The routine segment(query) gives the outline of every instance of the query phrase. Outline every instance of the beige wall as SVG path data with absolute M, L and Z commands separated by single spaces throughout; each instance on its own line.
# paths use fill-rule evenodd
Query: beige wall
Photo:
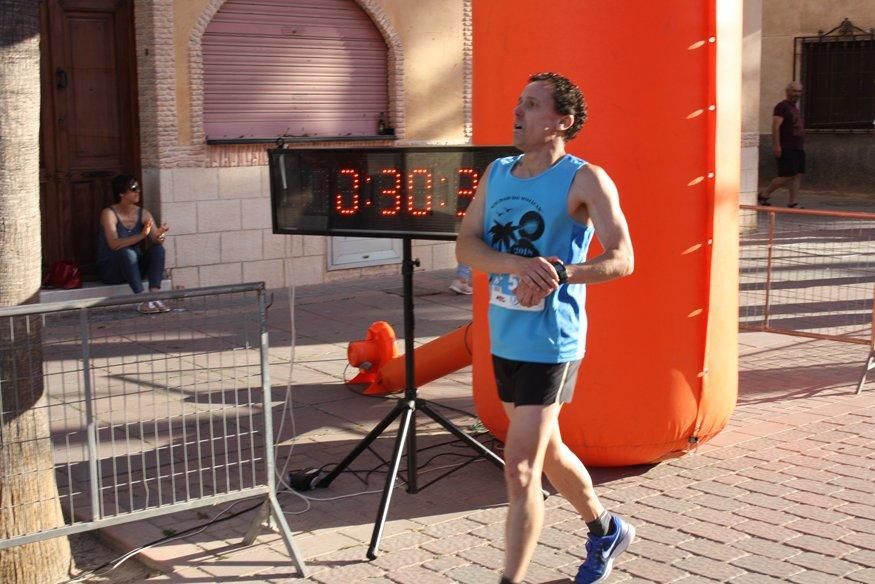
M 176 65 L 176 94 L 179 144 L 188 145 L 192 143 L 191 118 L 191 97 L 189 40 L 192 30 L 201 14 L 209 3 L 209 0 L 174 0 L 174 50 Z
M 742 129 L 740 158 L 741 174 L 739 184 L 739 203 L 744 204 L 755 204 L 758 178 L 759 155 L 758 151 L 759 139 L 758 125 L 759 119 L 760 87 L 760 61 L 762 46 L 762 0 L 745 0 L 743 5 L 742 50 L 742 116 Z
M 379 0 L 380 4 L 395 26 L 404 50 L 404 91 L 407 139 L 414 140 L 465 142 L 465 115 L 463 98 L 465 89 L 464 44 L 464 25 L 463 2 L 455 0 Z
M 761 84 L 759 112 L 759 130 L 763 135 L 771 132 L 770 124 L 774 105 L 784 97 L 784 86 L 793 79 L 794 37 L 818 35 L 818 31 L 826 32 L 836 27 L 846 17 L 859 27 L 867 30 L 875 26 L 875 0 L 762 0 L 762 51 Z
M 742 133 L 758 132 L 760 93 L 760 79 L 762 44 L 762 20 L 763 0 L 745 0 L 743 16 L 742 67 Z

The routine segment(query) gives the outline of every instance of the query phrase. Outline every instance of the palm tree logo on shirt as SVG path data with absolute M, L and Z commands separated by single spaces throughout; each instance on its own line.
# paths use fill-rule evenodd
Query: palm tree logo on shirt
M 491 237 L 491 245 L 500 251 L 508 251 L 513 254 L 528 257 L 535 257 L 541 255 L 533 243 L 543 235 L 545 228 L 544 220 L 540 214 L 534 211 L 528 211 L 521 218 L 517 226 L 512 222 L 503 223 L 496 220 L 489 230 Z

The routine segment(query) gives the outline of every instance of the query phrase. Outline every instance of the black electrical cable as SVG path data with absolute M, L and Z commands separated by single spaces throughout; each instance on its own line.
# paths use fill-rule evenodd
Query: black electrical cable
M 136 551 L 139 552 L 170 540 L 177 539 L 195 531 L 205 529 L 211 526 L 234 518 L 260 507 L 260 503 L 223 517 L 218 516 L 209 521 L 154 540 L 139 547 Z M 360 469 L 356 470 L 348 469 L 342 471 L 351 473 L 360 481 L 368 487 L 371 474 L 384 472 L 390 461 L 383 460 L 379 465 L 368 470 Z M 452 452 L 443 452 L 433 456 L 417 467 L 417 471 L 422 469 L 439 457 L 448 455 L 461 457 L 470 460 L 476 459 L 480 455 L 464 455 Z M 417 449 L 417 454 L 443 446 L 458 447 L 466 446 L 458 440 L 449 440 Z M 91 576 L 101 576 L 97 572 L 136 550 L 132 551 L 106 562 L 91 570 Z M 477 417 L 470 412 L 435 402 L 434 405 L 472 417 Z M 65 581 L 61 584 L 68 584 L 82 581 L 82 576 Z M 326 463 L 319 469 L 322 473 L 329 467 L 337 463 Z M 350 384 L 345 382 L 346 387 L 355 393 L 364 394 L 355 391 Z M 474 439 L 487 434 L 488 431 L 474 435 Z M 367 396 L 385 399 L 394 399 L 384 396 Z M 363 480 L 358 473 L 366 473 Z M 375 455 L 379 456 L 374 450 L 369 448 Z M 492 443 L 493 447 L 495 443 L 494 437 Z
M 91 575 L 84 578 L 102 576 L 98 572 L 103 569 L 135 551 L 139 552 L 164 542 L 180 538 L 190 533 L 230 520 L 258 508 L 263 504 L 259 503 L 223 517 L 224 511 L 218 516 L 209 521 L 157 539 L 145 544 L 134 550 L 104 563 L 91 570 Z M 352 473 L 367 486 L 369 482 L 370 475 L 374 473 L 387 472 L 384 468 L 388 466 L 388 460 L 369 470 L 349 470 L 342 471 Z M 442 452 L 434 455 L 424 462 L 417 466 L 417 470 L 422 470 L 439 457 L 446 456 L 455 456 L 470 460 L 478 459 L 480 455 L 464 455 L 453 452 Z M 417 454 L 443 446 L 458 446 L 459 440 L 450 440 L 418 449 Z M 83 575 L 66 581 L 61 584 L 69 584 L 82 581 Z M 337 463 L 326 463 L 318 470 L 322 471 Z M 356 473 L 367 472 L 364 480 Z M 476 436 L 481 436 L 488 433 L 483 433 Z M 495 441 L 493 437 L 493 446 Z
M 220 518 L 221 514 L 208 522 L 159 538 L 141 546 L 135 550 L 131 550 L 123 555 L 106 562 L 97 567 L 92 569 L 90 576 L 80 576 L 66 581 L 60 584 L 69 584 L 77 582 L 81 582 L 84 578 L 95 577 L 103 575 L 96 572 L 116 562 L 120 559 L 131 554 L 135 551 L 138 553 L 144 550 L 164 542 L 182 537 L 189 533 L 199 530 L 205 529 L 213 525 L 232 519 L 262 506 L 261 502 L 227 516 Z
M 470 417 L 477 419 L 478 417 L 477 415 L 471 412 L 462 409 L 432 401 L 430 405 L 463 414 Z
M 464 454 L 452 452 L 443 452 L 434 455 L 430 458 L 418 466 L 416 470 L 421 470 L 425 468 L 435 460 L 443 456 L 452 456 L 459 457 L 464 459 L 473 460 L 480 458 L 480 455 L 468 454 Z

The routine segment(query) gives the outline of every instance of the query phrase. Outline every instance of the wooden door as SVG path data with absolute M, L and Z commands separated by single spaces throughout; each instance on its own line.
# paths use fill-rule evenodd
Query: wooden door
M 133 31 L 133 0 L 46 0 L 42 5 L 42 54 L 41 195 L 43 262 L 46 267 L 56 260 L 65 259 L 78 261 L 85 276 L 93 275 L 100 210 L 113 202 L 110 184 L 112 177 L 120 173 L 131 173 L 139 177 L 139 131 L 137 115 L 135 46 Z

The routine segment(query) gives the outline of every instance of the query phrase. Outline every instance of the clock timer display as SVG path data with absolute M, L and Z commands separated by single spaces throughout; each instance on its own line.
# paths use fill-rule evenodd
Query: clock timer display
M 269 149 L 270 179 L 274 233 L 390 237 L 411 237 L 427 239 L 455 239 L 458 227 L 489 163 L 497 158 L 518 153 L 513 147 L 414 147 L 355 149 Z

